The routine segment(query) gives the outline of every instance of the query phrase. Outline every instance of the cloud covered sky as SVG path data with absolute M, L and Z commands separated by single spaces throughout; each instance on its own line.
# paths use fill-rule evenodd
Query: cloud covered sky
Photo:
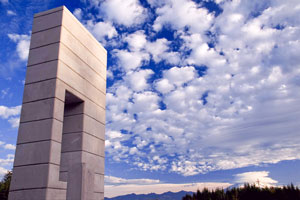
M 106 165 L 107 183 L 114 186 L 138 184 L 144 181 L 148 185 L 167 184 L 182 184 L 206 182 L 233 183 L 249 176 L 257 176 L 271 184 L 300 184 L 300 174 L 295 171 L 295 165 L 299 165 L 300 152 L 300 56 L 300 2 L 296 0 L 283 1 L 277 0 L 228 1 L 224 0 L 125 0 L 78 0 L 70 2 L 58 1 L 23 1 L 1 0 L 1 45 L 6 47 L 1 51 L 0 75 L 1 79 L 0 94 L 0 138 L 3 142 L 1 153 L 0 172 L 9 168 L 8 160 L 13 160 L 12 156 L 16 137 L 28 51 L 32 18 L 34 13 L 65 4 L 73 13 L 108 51 L 108 61 L 106 109 Z

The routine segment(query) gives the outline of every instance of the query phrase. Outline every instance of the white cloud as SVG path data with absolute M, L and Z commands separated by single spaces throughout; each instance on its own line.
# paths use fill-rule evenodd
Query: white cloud
M 7 167 L 11 168 L 14 160 L 14 155 L 12 154 L 7 154 L 6 157 L 6 159 L 4 159 L 0 158 L 0 180 L 2 179 L 4 175 L 8 172 L 8 169 L 6 169 Z M 0 145 L 3 145 L 4 143 L 0 141 Z
M 8 121 L 11 125 L 13 128 L 18 128 L 20 121 L 20 117 L 13 117 L 9 119 L 8 120 Z
M 10 118 L 10 117 L 14 116 L 19 115 L 21 110 L 21 106 L 9 107 L 4 106 L 0 106 L 0 117 L 4 119 Z
M 254 171 L 252 172 L 248 172 L 237 174 L 235 176 L 235 183 L 242 184 L 246 183 L 253 184 L 254 184 L 261 187 L 266 187 L 275 186 L 276 182 L 277 183 L 279 182 L 269 177 L 269 172 L 267 171 Z
M 160 92 L 164 94 L 169 92 L 175 88 L 173 84 L 170 83 L 168 79 L 162 79 L 156 82 L 156 89 Z
M 202 32 L 208 29 L 210 26 L 214 17 L 204 8 L 199 7 L 196 3 L 190 0 L 166 0 L 163 6 L 156 9 L 156 12 L 158 16 L 155 21 L 153 26 L 154 30 L 159 31 L 162 29 L 162 26 L 170 24 L 174 29 L 183 29 L 187 26 L 191 32 Z
M 134 70 L 142 66 L 143 62 L 149 60 L 149 56 L 147 53 L 139 52 L 131 52 L 124 50 L 116 50 L 115 53 L 118 58 L 119 62 L 119 65 L 126 71 Z
M 76 8 L 73 12 L 73 15 L 79 20 L 83 19 L 82 18 L 83 13 L 81 9 L 80 8 Z
M 149 83 L 148 85 L 147 80 L 154 72 L 152 70 L 146 69 L 148 70 L 142 70 L 133 72 L 129 72 L 126 77 L 126 79 L 128 79 L 130 85 L 133 90 L 138 92 L 141 91 L 145 90 L 145 89 L 149 88 Z
M 108 20 L 110 20 L 118 24 L 124 25 L 129 27 L 130 26 L 142 23 L 145 20 L 146 16 L 146 9 L 141 6 L 138 0 L 128 0 L 124 1 L 120 0 L 108 0 L 110 1 L 106 1 L 101 4 L 101 12 L 105 14 Z
M 90 21 L 87 22 L 87 26 L 89 30 L 90 30 L 97 40 L 102 41 L 100 42 L 105 43 L 105 38 L 106 36 L 109 40 L 110 39 L 117 36 L 118 34 L 114 26 L 109 22 L 94 22 L 90 20 Z
M 125 38 L 125 40 L 129 45 L 129 49 L 132 51 L 139 51 L 146 47 L 145 46 L 147 42 L 146 35 L 145 36 L 144 31 L 138 31 L 134 33 L 129 35 Z
M 5 149 L 10 150 L 15 150 L 16 148 L 16 146 L 11 144 L 5 144 L 4 147 Z
M 11 16 L 15 16 L 17 14 L 15 12 L 11 10 L 7 10 L 7 15 Z
M 19 57 L 22 61 L 26 61 L 28 57 L 29 52 L 30 40 L 30 35 L 26 35 L 12 34 L 8 34 L 8 37 L 17 44 L 16 50 Z
M 0 178 L 2 181 L 2 177 L 3 178 L 6 173 L 7 175 L 8 170 L 2 167 L 0 167 Z
M 170 52 L 169 49 L 170 42 L 164 38 L 157 39 L 157 40 L 153 42 L 148 42 L 146 46 L 146 51 L 150 53 L 152 56 L 153 60 L 157 63 L 163 60 L 168 63 L 172 64 L 176 64 L 179 63 L 180 59 L 180 56 L 178 52 Z
M 164 71 L 164 78 L 166 78 L 169 82 L 178 86 L 179 86 L 189 81 L 193 80 L 196 76 L 195 72 L 195 68 L 193 67 L 185 66 L 187 67 L 180 67 L 182 68 L 174 67 L 168 70 Z
M 18 115 L 20 115 L 21 110 L 21 106 L 9 107 L 4 106 L 0 106 L 0 118 L 7 119 L 9 123 L 10 123 L 13 128 L 17 128 L 19 125 L 19 120 L 20 120 Z
M 14 155 L 12 154 L 7 154 L 6 157 L 6 159 L 4 159 L 0 158 L 0 167 L 7 166 L 13 165 L 12 164 L 14 160 Z
M 111 176 L 105 176 L 105 184 L 109 185 L 113 185 L 130 184 L 147 185 L 152 184 L 156 184 L 161 182 L 159 180 L 149 179 L 127 179 Z
M 1 97 L 0 98 L 3 99 L 9 94 L 9 92 L 10 88 L 5 88 L 7 89 L 2 89 L 1 92 Z
M 0 147 L 1 147 L 7 150 L 15 150 L 16 148 L 16 146 L 11 144 L 6 144 L 5 142 L 1 141 L 0 142 Z
M 8 0 L 0 0 L 1 3 L 5 4 L 9 2 Z

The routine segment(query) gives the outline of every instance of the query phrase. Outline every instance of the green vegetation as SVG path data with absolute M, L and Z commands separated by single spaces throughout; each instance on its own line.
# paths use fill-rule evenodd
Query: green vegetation
M 3 200 L 7 200 L 8 198 L 10 184 L 11 180 L 12 173 L 10 170 L 3 178 L 1 182 L 0 183 L 0 199 Z
M 187 195 L 181 199 L 184 200 L 300 200 L 300 189 L 292 184 L 287 186 L 279 187 L 267 187 L 263 188 L 253 185 L 245 184 L 243 188 L 234 188 L 226 190 L 220 189 L 210 191 L 207 189 L 203 189 L 202 191 L 198 191 L 192 195 Z

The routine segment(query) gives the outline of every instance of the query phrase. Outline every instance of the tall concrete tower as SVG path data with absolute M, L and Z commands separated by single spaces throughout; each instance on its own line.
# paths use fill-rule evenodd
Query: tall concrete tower
M 106 73 L 107 52 L 73 15 L 64 6 L 36 14 L 34 17 L 23 100 L 12 179 L 10 189 L 9 200 L 99 200 L 104 199 L 104 161 L 105 117 Z

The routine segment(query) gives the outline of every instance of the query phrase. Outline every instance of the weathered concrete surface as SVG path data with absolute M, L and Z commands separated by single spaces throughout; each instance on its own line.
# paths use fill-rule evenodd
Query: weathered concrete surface
M 107 54 L 105 49 L 98 42 L 64 6 L 36 14 L 34 18 L 23 100 L 17 146 L 10 191 L 9 200 L 80 200 L 93 200 L 104 199 L 104 156 L 105 120 L 106 69 Z

